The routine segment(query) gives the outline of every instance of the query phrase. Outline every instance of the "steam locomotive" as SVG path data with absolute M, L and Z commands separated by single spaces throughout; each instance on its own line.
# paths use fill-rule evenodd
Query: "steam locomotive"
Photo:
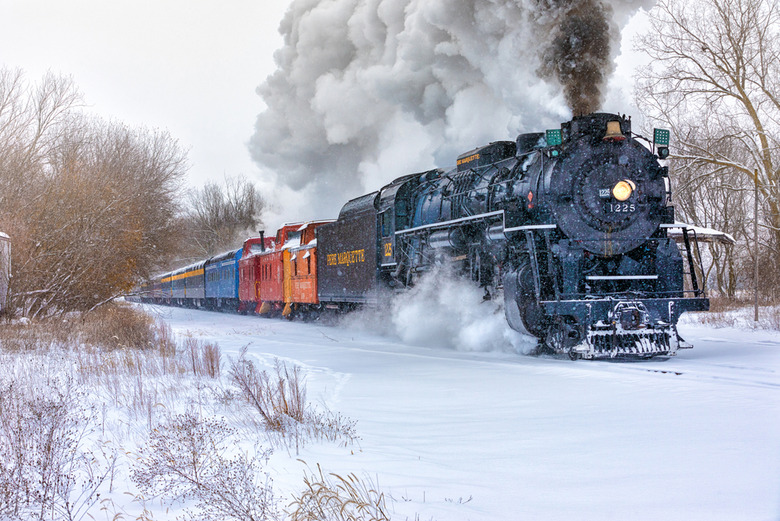
M 241 250 L 219 257 L 236 263 L 235 293 L 225 297 L 241 310 L 278 311 L 285 315 L 316 313 L 327 308 L 346 309 L 387 299 L 387 289 L 413 286 L 420 276 L 443 263 L 484 288 L 486 300 L 502 296 L 507 320 L 512 329 L 538 337 L 540 348 L 575 358 L 649 357 L 674 355 L 679 348 L 691 347 L 678 336 L 676 325 L 682 312 L 708 309 L 708 302 L 696 276 L 694 242 L 685 226 L 675 225 L 667 168 L 658 162 L 668 156 L 668 131 L 656 130 L 653 142 L 631 132 L 631 120 L 616 114 L 598 113 L 577 117 L 548 132 L 522 134 L 514 141 L 495 142 L 460 155 L 453 169 L 435 169 L 398 178 L 380 190 L 346 202 L 336 220 L 288 225 L 279 230 L 274 240 L 250 238 Z M 191 277 L 186 268 L 151 281 L 147 294 L 157 301 L 187 303 L 186 293 L 173 287 Z M 685 255 L 669 232 L 677 226 Z M 199 264 L 205 289 L 209 260 Z M 195 305 L 209 305 L 208 299 L 193 298 Z

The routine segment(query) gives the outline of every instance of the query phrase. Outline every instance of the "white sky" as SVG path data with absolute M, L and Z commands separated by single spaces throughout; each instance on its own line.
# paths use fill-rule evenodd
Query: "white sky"
M 264 106 L 254 89 L 274 70 L 273 53 L 282 43 L 277 29 L 289 0 L 156 0 L 0 0 L 0 65 L 23 69 L 29 82 L 37 82 L 47 70 L 72 76 L 90 110 L 108 119 L 114 119 L 131 125 L 168 130 L 189 152 L 191 184 L 201 185 L 208 179 L 221 181 L 224 175 L 244 174 L 253 179 L 258 169 L 251 161 L 245 145 L 252 133 L 255 118 Z
M 209 179 L 221 181 L 223 177 L 244 174 L 252 180 L 260 181 L 259 169 L 250 159 L 246 144 L 252 134 L 256 116 L 265 107 L 254 91 L 274 69 L 273 52 L 283 44 L 277 29 L 290 0 L 224 0 L 208 2 L 201 0 L 0 0 L 0 65 L 23 68 L 29 82 L 37 82 L 47 70 L 72 76 L 90 110 L 108 119 L 115 119 L 131 125 L 168 130 L 189 152 L 189 185 L 199 186 Z M 605 110 L 623 110 L 623 104 L 630 96 L 632 59 L 624 59 L 612 84 Z

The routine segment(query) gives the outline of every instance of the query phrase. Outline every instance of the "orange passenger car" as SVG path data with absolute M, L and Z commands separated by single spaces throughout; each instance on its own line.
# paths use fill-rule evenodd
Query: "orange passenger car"
M 305 224 L 299 229 L 300 235 L 299 246 L 290 246 L 290 263 L 289 267 L 290 277 L 290 302 L 300 305 L 319 305 L 317 289 L 317 259 L 316 252 L 317 248 L 315 230 L 319 226 L 331 221 L 314 221 Z

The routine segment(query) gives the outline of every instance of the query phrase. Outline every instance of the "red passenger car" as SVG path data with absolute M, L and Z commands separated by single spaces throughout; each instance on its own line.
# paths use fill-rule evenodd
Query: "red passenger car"
M 239 262 L 239 296 L 240 304 L 239 311 L 243 313 L 254 310 L 259 307 L 261 301 L 259 297 L 261 278 L 260 260 L 262 252 L 273 251 L 275 242 L 274 237 L 264 238 L 261 232 L 261 237 L 255 237 L 248 239 L 244 242 L 242 256 Z
M 314 231 L 318 226 L 331 221 L 315 221 L 306 223 L 287 224 L 278 230 L 272 244 L 259 238 L 248 239 L 244 244 L 244 251 L 239 263 L 240 274 L 239 297 L 242 303 L 242 309 L 246 311 L 252 310 L 262 314 L 274 311 L 280 311 L 286 316 L 292 313 L 293 309 L 302 304 L 315 305 L 319 303 L 317 298 L 316 263 L 316 242 Z

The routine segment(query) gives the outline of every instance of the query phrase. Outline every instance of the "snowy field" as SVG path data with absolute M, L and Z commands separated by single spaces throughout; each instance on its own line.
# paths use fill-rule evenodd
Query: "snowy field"
M 330 443 L 309 443 L 297 454 L 278 449 L 270 461 L 275 491 L 287 503 L 291 493 L 301 492 L 303 473 L 320 465 L 325 472 L 371 478 L 392 500 L 393 519 L 428 520 L 776 520 L 780 519 L 780 339 L 776 332 L 706 328 L 691 317 L 681 323 L 681 334 L 696 347 L 666 361 L 623 363 L 576 361 L 518 354 L 504 345 L 491 349 L 492 336 L 485 336 L 486 345 L 450 348 L 446 330 L 436 342 L 376 333 L 361 325 L 332 326 L 144 305 L 154 315 L 170 324 L 175 333 L 218 342 L 224 357 L 236 358 L 245 345 L 249 356 L 270 367 L 276 357 L 302 366 L 310 399 L 356 420 L 359 443 L 345 447 Z M 428 319 L 418 314 L 418 325 Z

